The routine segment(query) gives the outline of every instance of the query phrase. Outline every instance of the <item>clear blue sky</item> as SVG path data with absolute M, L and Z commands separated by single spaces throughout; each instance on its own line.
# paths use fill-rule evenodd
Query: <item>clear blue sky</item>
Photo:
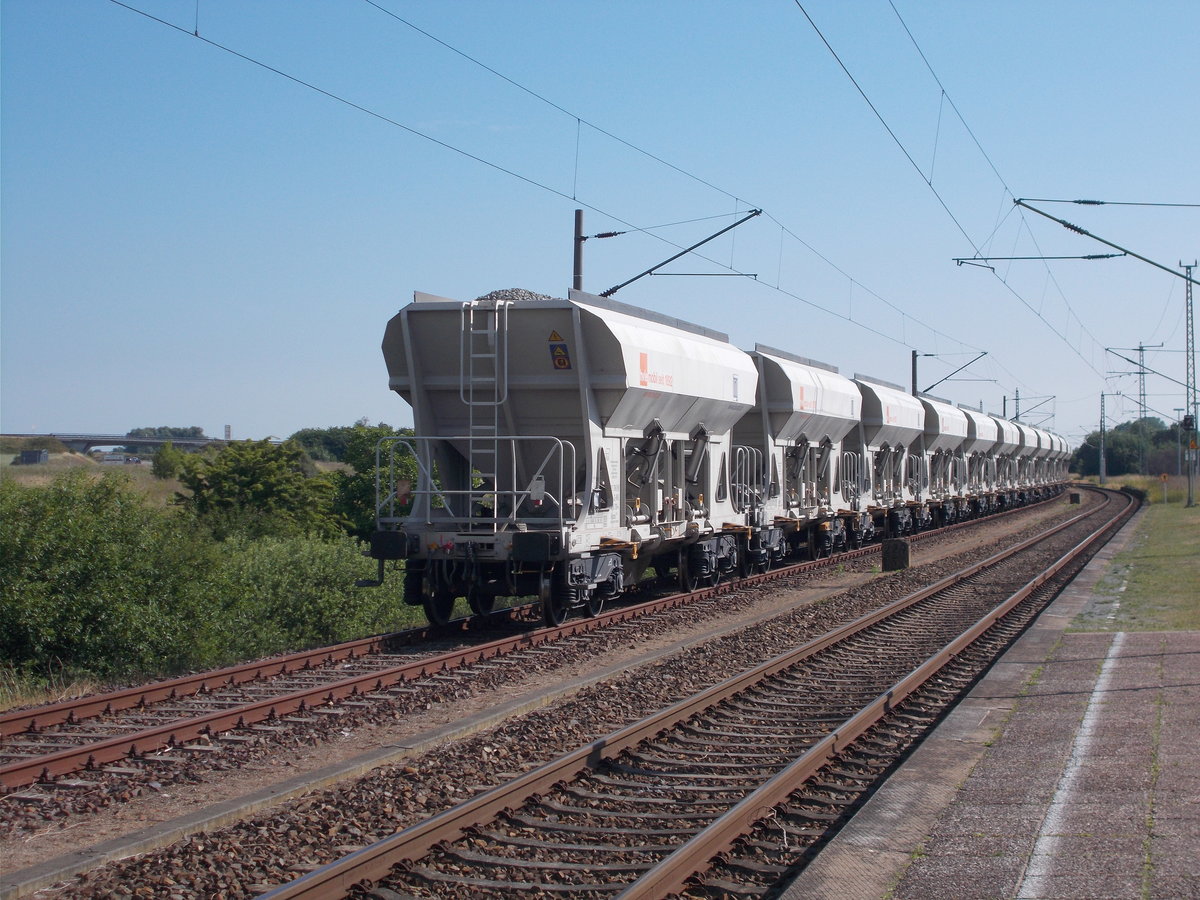
M 0 425 L 4 432 L 109 431 L 169 424 L 256 438 L 357 421 L 411 423 L 409 408 L 389 390 L 379 347 L 386 320 L 418 290 L 465 300 L 511 286 L 564 297 L 571 280 L 573 209 L 584 207 L 588 233 L 627 229 L 631 235 L 586 244 L 585 287 L 599 293 L 761 206 L 766 213 L 663 271 L 755 274 L 757 278 L 648 276 L 615 298 L 727 332 L 743 348 L 759 342 L 907 386 L 912 349 L 920 352 L 922 389 L 985 349 L 989 356 L 932 393 L 997 412 L 1020 390 L 1024 410 L 1052 395 L 1030 418 L 1076 441 L 1097 426 L 1101 391 L 1116 422 L 1136 416 L 1137 378 L 1105 348 L 1164 343 L 1145 355 L 1149 367 L 1184 380 L 1184 281 L 1133 259 L 954 265 L 954 257 L 1095 255 L 1109 249 L 1012 204 L 1013 197 L 1200 203 L 1196 2 L 945 2 L 817 0 L 530 2 L 130 0 L 174 29 L 107 0 L 2 0 L 2 255 Z M 1039 204 L 1040 208 L 1170 267 L 1200 256 L 1200 209 Z M 1170 415 L 1183 404 L 1183 388 L 1151 376 L 1149 406 Z M 856 88 L 815 29 L 819 29 L 871 102 Z

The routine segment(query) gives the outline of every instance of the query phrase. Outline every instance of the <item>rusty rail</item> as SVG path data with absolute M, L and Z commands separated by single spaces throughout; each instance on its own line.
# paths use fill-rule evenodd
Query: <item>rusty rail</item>
M 878 552 L 881 545 L 874 544 L 830 557 L 793 564 L 687 593 L 679 593 L 604 612 L 592 618 L 569 620 L 560 626 L 540 628 L 339 681 L 106 739 L 0 766 L 0 785 L 9 790 L 137 755 L 159 751 L 186 741 L 238 727 L 244 727 L 452 669 L 673 608 L 745 586 L 767 583 Z M 277 677 L 320 665 L 379 652 L 398 639 L 413 643 L 434 633 L 429 627 L 363 639 L 115 692 L 0 715 L 0 738 L 188 696 L 211 690 Z M 976 524 L 982 520 L 974 519 L 912 535 L 917 539 Z M 448 628 L 464 628 L 469 618 L 452 621 Z M 1005 511 L 1002 515 L 1030 508 L 1026 506 Z
M 1101 505 L 837 629 L 790 652 L 737 675 L 648 718 L 624 728 L 430 818 L 261 895 L 262 900 L 321 900 L 344 897 L 353 885 L 381 880 L 394 865 L 419 858 L 440 842 L 454 840 L 471 827 L 484 824 L 505 809 L 519 806 L 525 799 L 573 777 L 663 731 L 830 646 L 893 615 L 1101 511 Z M 849 744 L 953 656 L 1004 614 L 997 608 L 942 651 L 888 691 L 762 787 L 731 809 L 727 825 L 712 824 L 680 849 L 659 863 L 627 890 L 627 897 L 660 897 L 683 888 L 696 868 L 695 859 L 702 855 L 702 863 L 728 845 L 735 828 L 738 834 L 763 811 L 765 798 L 781 791 L 799 774 L 817 770 L 829 757 Z M 1117 519 L 1079 545 L 1002 606 L 1005 612 L 1068 563 L 1079 552 L 1124 520 Z M 644 891 L 640 885 L 653 876 Z
M 650 900 L 685 890 L 690 878 L 713 858 L 724 852 L 762 816 L 763 812 L 781 803 L 804 782 L 882 719 L 948 663 L 1083 553 L 1126 521 L 1136 507 L 1130 499 L 1128 508 L 1104 527 L 1074 546 L 1049 567 L 976 622 L 972 627 L 944 647 L 940 652 L 897 683 L 828 736 L 739 802 L 726 813 L 658 863 L 618 896 L 618 900 Z M 977 571 L 1063 529 L 1085 517 L 1079 516 L 975 567 L 971 571 Z

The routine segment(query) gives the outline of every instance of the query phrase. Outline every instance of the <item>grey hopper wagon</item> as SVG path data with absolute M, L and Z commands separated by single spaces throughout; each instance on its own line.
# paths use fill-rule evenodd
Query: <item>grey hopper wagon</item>
M 563 299 L 512 289 L 465 302 L 419 293 L 389 321 L 382 346 L 391 388 L 412 405 L 416 437 L 389 438 L 380 444 L 374 533 L 369 554 L 380 562 L 378 585 L 390 560 L 405 561 L 404 601 L 423 606 L 431 622 L 444 624 L 461 596 L 476 614 L 493 610 L 497 597 L 539 597 L 546 622 L 557 625 L 575 608 L 597 615 L 606 601 L 640 583 L 650 571 L 689 590 L 729 574 L 761 570 L 787 554 L 815 556 L 857 545 L 881 533 L 892 536 L 1040 496 L 1065 478 L 1066 443 L 1059 437 L 859 376 L 852 382 L 830 367 L 759 345 L 751 355 L 735 348 L 722 333 L 578 291 Z
M 730 475 L 730 428 L 754 403 L 757 374 L 751 359 L 719 333 L 580 292 L 561 300 L 524 291 L 500 291 L 466 303 L 420 293 L 389 322 L 382 346 L 392 388 L 412 405 L 416 437 L 387 440 L 381 447 L 381 472 L 372 555 L 381 560 L 406 559 L 405 601 L 423 605 L 432 622 L 446 621 L 457 597 L 466 597 L 473 612 L 490 611 L 497 596 L 540 596 L 548 623 L 560 622 L 573 607 L 597 613 L 605 601 L 635 583 L 652 563 L 658 571 L 675 570 L 686 587 L 716 577 L 736 564 L 737 540 L 726 533 L 725 522 L 736 519 Z M 405 455 L 416 459 L 416 484 L 386 476 Z

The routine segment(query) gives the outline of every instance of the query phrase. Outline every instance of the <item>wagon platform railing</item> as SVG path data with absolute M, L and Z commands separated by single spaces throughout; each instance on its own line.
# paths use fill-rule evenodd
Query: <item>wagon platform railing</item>
M 472 471 L 469 487 L 447 488 L 438 470 L 439 457 L 446 463 L 472 439 L 468 434 L 432 437 L 393 437 L 381 439 L 376 447 L 376 526 L 382 530 L 420 523 L 426 527 L 465 532 L 493 532 L 562 528 L 576 519 L 582 507 L 569 480 L 575 471 L 575 448 L 570 442 L 551 436 L 500 435 L 494 438 L 505 465 L 498 468 L 493 484 L 486 483 Z M 415 464 L 415 483 L 410 463 Z

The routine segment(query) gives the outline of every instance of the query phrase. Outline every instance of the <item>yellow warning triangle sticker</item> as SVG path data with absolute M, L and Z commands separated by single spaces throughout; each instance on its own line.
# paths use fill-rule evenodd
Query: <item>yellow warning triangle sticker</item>
M 552 332 L 548 339 L 550 341 L 562 341 L 563 339 L 558 333 L 557 331 L 552 331 Z

